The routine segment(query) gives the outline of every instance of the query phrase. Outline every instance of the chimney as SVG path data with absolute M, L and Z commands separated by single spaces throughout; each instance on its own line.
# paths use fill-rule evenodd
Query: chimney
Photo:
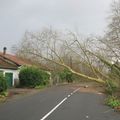
M 5 46 L 3 49 L 3 55 L 7 54 L 6 53 L 7 48 Z

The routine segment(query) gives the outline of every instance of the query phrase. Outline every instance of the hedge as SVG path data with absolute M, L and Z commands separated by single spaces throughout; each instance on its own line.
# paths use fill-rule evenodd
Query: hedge
M 20 85 L 24 87 L 33 87 L 31 88 L 41 85 L 47 85 L 49 82 L 50 75 L 46 72 L 42 70 L 38 69 L 40 68 L 34 67 L 24 67 L 20 70 L 19 77 L 20 81 Z

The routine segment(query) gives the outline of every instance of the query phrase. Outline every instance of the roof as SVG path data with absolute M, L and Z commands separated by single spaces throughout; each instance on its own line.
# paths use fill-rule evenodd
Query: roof
M 32 63 L 30 61 L 26 60 L 24 60 L 14 55 L 10 54 L 6 54 L 4 55 L 1 51 L 0 53 L 0 57 L 1 57 L 7 60 L 12 62 L 18 66 L 26 65 L 30 65 Z
M 7 60 L 5 60 L 5 59 L 0 57 L 0 68 L 5 69 L 17 69 L 19 67 L 17 65 Z
M 32 65 L 39 66 L 41 69 L 49 71 L 52 71 L 52 69 L 51 69 L 46 65 L 41 64 L 37 62 L 25 59 L 23 59 L 11 54 L 6 54 L 4 55 L 1 51 L 0 53 L 0 68 L 9 69 L 7 68 L 14 69 L 18 69 L 18 67 L 25 65 L 30 65 L 31 66 Z

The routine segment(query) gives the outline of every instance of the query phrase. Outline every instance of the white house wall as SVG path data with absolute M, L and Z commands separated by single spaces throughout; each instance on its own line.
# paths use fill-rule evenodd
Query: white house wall
M 7 73 L 13 73 L 13 78 L 12 83 L 13 87 L 16 79 L 17 81 L 19 78 L 19 70 L 15 70 L 7 69 L 0 69 L 0 71 L 3 71 L 4 76 L 6 72 Z

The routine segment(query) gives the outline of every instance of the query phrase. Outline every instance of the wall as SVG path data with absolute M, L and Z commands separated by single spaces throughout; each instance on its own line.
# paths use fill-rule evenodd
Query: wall
M 3 71 L 4 76 L 6 72 L 7 73 L 13 73 L 13 77 L 12 84 L 14 86 L 16 81 L 15 80 L 19 80 L 19 70 L 15 70 L 7 69 L 0 69 L 0 71 Z M 18 82 L 19 81 L 17 81 L 17 82 Z

